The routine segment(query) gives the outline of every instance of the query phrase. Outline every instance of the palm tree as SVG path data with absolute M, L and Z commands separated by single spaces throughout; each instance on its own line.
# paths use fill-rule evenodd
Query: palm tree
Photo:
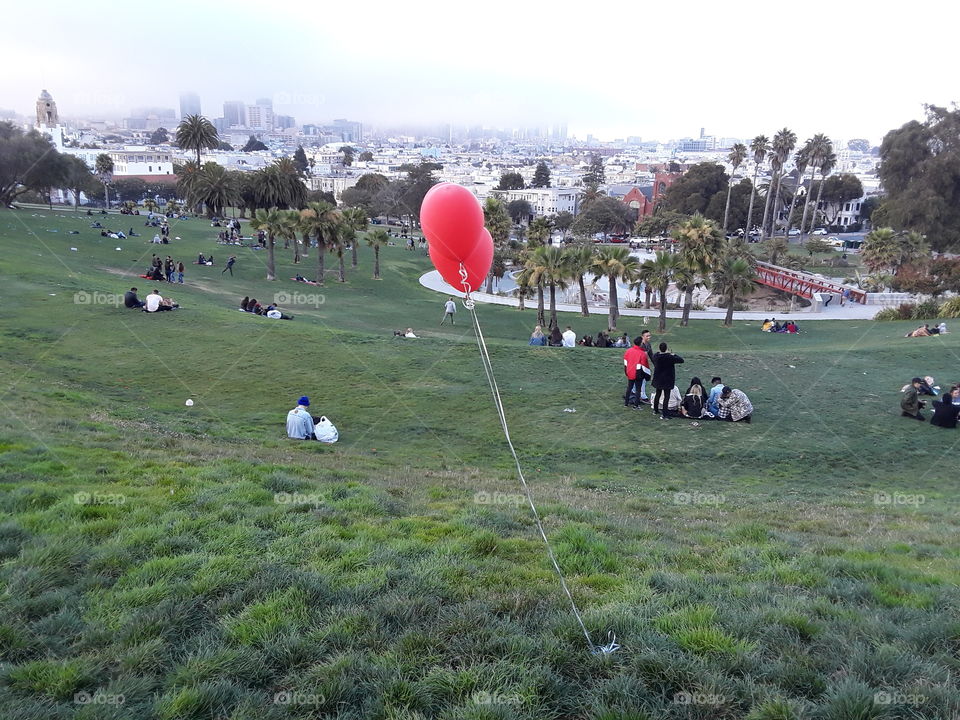
M 323 285 L 325 276 L 325 254 L 328 249 L 333 246 L 342 218 L 340 212 L 331 204 L 322 201 L 309 203 L 306 213 L 305 222 L 311 229 L 317 240 L 317 270 L 316 281 L 318 285 Z
M 95 172 L 99 177 L 104 187 L 105 206 L 108 210 L 110 206 L 109 199 L 109 190 L 108 185 L 112 178 L 114 167 L 113 159 L 107 153 L 101 153 L 96 157 L 95 164 Z
M 619 317 L 619 306 L 617 294 L 617 280 L 621 279 L 629 283 L 635 279 L 640 266 L 639 261 L 631 255 L 628 248 L 621 246 L 605 246 L 600 248 L 594 260 L 593 271 L 595 275 L 594 282 L 601 277 L 607 277 L 609 285 L 609 314 L 608 325 L 610 329 L 616 329 L 616 324 Z
M 776 266 L 781 255 L 787 254 L 789 247 L 786 237 L 770 237 L 765 243 L 765 249 L 770 263 Z
M 185 201 L 189 206 L 194 207 L 199 204 L 198 197 L 198 189 L 202 170 L 201 166 L 192 161 L 188 161 L 181 168 L 177 176 L 176 190 L 179 197 Z
M 756 191 L 758 172 L 766 156 L 769 149 L 769 141 L 767 137 L 762 135 L 758 135 L 751 141 L 750 150 L 753 154 L 753 159 L 755 164 L 746 224 L 746 236 L 749 237 L 752 227 L 752 213 Z
M 355 207 L 343 209 L 342 214 L 345 222 L 356 232 L 364 232 L 368 229 L 369 218 L 365 210 Z M 352 253 L 352 267 L 357 267 L 358 263 L 357 249 L 358 243 L 353 241 L 351 245 Z
M 723 324 L 728 327 L 732 325 L 734 307 L 738 298 L 750 293 L 755 289 L 754 278 L 755 272 L 749 261 L 735 252 L 728 252 L 723 259 L 713 274 L 712 282 L 716 291 L 725 298 L 727 307 Z
M 771 181 L 777 181 L 772 206 L 769 202 L 770 198 L 768 192 L 768 201 L 765 212 L 761 238 L 765 240 L 767 236 L 767 212 L 772 209 L 771 231 L 775 233 L 779 208 L 779 201 L 784 167 L 796 143 L 796 134 L 787 128 L 783 128 L 774 137 L 772 145 L 772 156 L 771 161 L 775 171 Z
M 822 192 L 823 187 L 825 183 L 825 178 L 831 173 L 837 162 L 837 157 L 833 151 L 831 146 L 830 150 L 822 156 L 819 165 L 821 180 L 818 189 L 816 201 L 811 220 L 811 227 L 815 224 L 816 214 L 820 207 Z
M 732 167 L 730 180 L 728 184 L 728 190 L 725 207 L 722 230 L 726 235 L 728 224 L 728 219 L 733 183 L 734 178 L 738 169 L 746 159 L 748 151 L 746 146 L 741 143 L 735 143 L 732 148 L 727 158 Z
M 693 292 L 699 277 L 705 282 L 720 256 L 724 235 L 714 222 L 697 213 L 689 220 L 676 227 L 672 235 L 680 244 L 680 252 L 681 264 L 693 275 L 684 285 L 685 291 L 681 326 L 689 326 L 689 315 L 693 302 Z
M 640 267 L 638 277 L 648 286 L 657 291 L 660 297 L 659 319 L 658 330 L 662 333 L 666 328 L 667 293 L 669 286 L 680 272 L 684 270 L 684 263 L 679 255 L 664 251 L 660 251 L 655 254 L 655 259 L 645 261 Z
M 380 271 L 379 256 L 380 248 L 388 244 L 389 240 L 389 236 L 385 230 L 378 228 L 367 234 L 366 239 L 367 244 L 374 249 L 374 268 L 373 279 L 380 279 Z
M 294 258 L 295 263 L 299 262 L 298 240 L 297 236 L 302 227 L 300 211 L 296 210 L 287 210 L 283 211 L 280 236 L 284 238 L 284 248 L 288 249 L 292 240 L 295 249 Z
M 222 216 L 224 207 L 237 201 L 237 190 L 233 183 L 233 179 L 223 166 L 209 161 L 203 167 L 196 180 L 195 191 L 197 199 L 206 205 L 208 217 Z
M 142 203 L 145 209 L 150 213 L 157 211 L 157 203 L 151 198 L 143 199 Z
M 542 246 L 537 248 L 530 254 L 527 265 L 531 272 L 531 281 L 549 287 L 550 309 L 549 326 L 551 330 L 558 325 L 556 306 L 556 288 L 566 289 L 567 265 L 562 249 L 550 246 Z
M 518 310 L 523 311 L 525 308 L 525 299 L 531 294 L 530 274 L 529 270 L 525 268 L 516 275 L 518 306 Z
M 275 236 L 284 234 L 286 219 L 285 212 L 274 207 L 267 210 L 258 208 L 249 224 L 255 230 L 263 230 L 267 237 L 267 280 L 272 281 L 276 279 L 274 250 L 275 244 Z
M 543 216 L 538 216 L 531 222 L 527 231 L 527 243 L 529 247 L 535 247 L 546 244 L 552 232 L 553 224 L 551 220 Z
M 785 227 L 785 237 L 789 238 L 796 201 L 799 192 L 802 185 L 803 177 L 810 162 L 810 149 L 806 143 L 794 154 L 794 161 L 797 175 L 795 185 L 793 190 Z
M 206 149 L 216 149 L 219 145 L 219 139 L 217 131 L 213 124 L 205 117 L 198 115 L 188 115 L 180 121 L 176 131 L 175 141 L 178 147 L 184 150 L 194 150 L 197 156 L 196 160 L 198 167 L 201 163 L 201 150 Z
M 576 279 L 579 289 L 581 309 L 581 314 L 584 318 L 589 316 L 589 309 L 586 295 L 584 278 L 593 268 L 595 257 L 593 245 L 579 245 L 568 248 L 564 251 L 568 269 L 568 276 Z
M 353 229 L 343 218 L 341 213 L 341 219 L 337 226 L 333 239 L 331 247 L 336 253 L 338 260 L 338 281 L 342 283 L 346 283 L 345 274 L 344 256 L 343 256 L 346 245 L 356 242 L 356 233 Z
M 495 250 L 504 246 L 508 242 L 512 225 L 510 217 L 502 201 L 495 197 L 488 197 L 483 205 L 484 223 L 492 238 Z M 487 278 L 486 293 L 492 293 L 494 277 L 491 272 Z
M 810 169 L 809 186 L 806 195 L 800 227 L 800 243 L 804 242 L 808 212 L 812 192 L 815 173 L 818 168 L 826 157 L 832 154 L 832 144 L 829 138 L 823 133 L 819 133 L 808 139 L 805 145 L 808 163 Z

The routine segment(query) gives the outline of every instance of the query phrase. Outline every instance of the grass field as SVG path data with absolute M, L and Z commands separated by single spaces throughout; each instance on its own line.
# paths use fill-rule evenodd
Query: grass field
M 228 253 L 205 220 L 174 224 L 170 246 L 104 238 L 70 210 L 0 212 L 0 551 L 4 591 L 0 604 L 0 717 L 14 719 L 544 718 L 942 718 L 960 718 L 960 556 L 955 433 L 899 417 L 898 389 L 914 375 L 934 375 L 943 386 L 959 379 L 960 334 L 909 340 L 901 336 L 916 323 L 801 322 L 801 336 L 760 334 L 757 322 L 696 321 L 661 336 L 685 359 L 679 382 L 716 375 L 748 393 L 756 408 L 752 425 L 667 421 L 622 407 L 622 364 L 618 350 L 528 348 L 535 312 L 478 306 L 513 435 L 556 553 L 595 642 L 614 632 L 623 649 L 608 658 L 593 657 L 566 603 L 520 491 L 493 407 L 466 311 L 454 327 L 438 327 L 444 298 L 417 285 L 429 259 L 396 246 L 382 249 L 382 281 L 371 280 L 372 251 L 364 246 L 347 283 L 315 288 L 294 283 L 291 253 L 278 250 L 279 282 L 266 283 L 262 252 L 239 248 L 235 278 L 220 273 Z M 135 284 L 144 296 L 153 283 L 137 278 L 153 251 L 188 261 L 213 251 L 217 267 L 188 266 L 185 285 L 169 289 L 183 309 L 152 316 L 102 303 Z M 284 416 L 302 393 L 337 424 L 342 439 L 334 447 L 286 440 Z M 290 294 L 290 323 L 237 313 L 240 297 L 271 298 Z M 606 317 L 563 316 L 580 334 L 604 328 Z M 422 339 L 393 339 L 392 331 L 409 325 Z M 299 270 L 313 276 L 314 250 Z

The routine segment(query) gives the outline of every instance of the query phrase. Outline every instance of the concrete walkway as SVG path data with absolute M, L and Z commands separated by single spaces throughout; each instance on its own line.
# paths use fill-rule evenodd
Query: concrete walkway
M 801 322 L 816 320 L 842 320 L 872 319 L 884 305 L 864 305 L 856 303 L 847 303 L 842 307 L 835 301 L 819 312 L 811 312 L 809 308 L 798 309 L 791 313 L 765 311 L 734 311 L 734 320 L 762 320 L 774 317 L 781 319 L 793 318 Z M 464 297 L 464 293 L 453 288 L 444 281 L 437 270 L 433 270 L 418 278 L 421 285 L 433 291 L 449 296 Z M 516 307 L 520 304 L 517 298 L 476 292 L 471 297 L 478 302 Z M 691 310 L 690 319 L 713 319 L 722 320 L 726 309 L 713 307 L 703 311 Z M 620 315 L 628 317 L 659 317 L 659 309 L 644 309 L 620 307 Z M 579 314 L 581 309 L 579 304 L 557 303 L 557 311 Z M 607 305 L 588 303 L 591 313 L 600 316 L 605 316 L 609 310 Z M 682 310 L 667 310 L 667 317 L 679 319 L 682 315 Z M 536 309 L 536 299 L 526 299 L 525 307 Z

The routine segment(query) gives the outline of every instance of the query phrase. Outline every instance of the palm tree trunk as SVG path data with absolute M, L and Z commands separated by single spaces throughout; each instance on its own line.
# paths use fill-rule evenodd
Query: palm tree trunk
M 344 263 L 343 252 L 342 248 L 338 248 L 337 255 L 338 253 L 339 273 L 339 282 L 344 283 L 345 281 L 345 268 Z
M 538 284 L 537 291 L 538 295 L 537 324 L 542 327 L 545 323 L 544 298 L 543 288 L 542 284 Z
M 352 243 L 352 267 L 356 268 L 358 265 L 358 247 L 357 249 L 358 243 L 355 237 Z
M 324 247 L 319 237 L 318 236 L 317 255 L 318 260 L 317 263 L 317 272 L 316 281 L 318 285 L 324 285 L 325 269 Z
M 772 176 L 768 186 L 765 201 L 764 212 L 761 227 L 760 241 L 766 240 L 767 234 L 767 229 L 770 210 L 773 194 L 772 192 L 773 188 L 774 179 Z
M 805 228 L 812 189 L 812 185 L 815 174 L 815 167 L 811 166 L 810 187 L 806 194 L 804 209 L 801 221 L 800 230 L 800 243 L 803 244 L 805 239 Z
M 821 171 L 821 182 L 818 190 L 816 202 L 813 211 L 813 216 L 811 219 L 811 228 L 815 223 L 816 214 L 819 209 L 821 200 L 822 190 L 823 186 L 825 182 L 825 174 Z
M 728 191 L 726 199 L 725 208 L 723 219 L 723 225 L 722 230 L 725 236 L 727 232 L 729 210 L 730 206 L 733 183 L 732 184 L 733 176 L 731 175 L 730 183 L 729 181 L 728 186 Z
M 680 325 L 685 327 L 688 326 L 690 310 L 693 300 L 693 285 L 687 287 L 685 292 L 683 312 Z
M 522 287 L 518 292 L 518 310 L 523 311 L 525 308 L 525 298 L 526 294 Z
M 582 274 L 578 276 L 578 280 L 580 293 L 581 310 L 581 314 L 584 318 L 589 316 L 589 310 L 586 296 L 584 280 L 584 276 Z
M 779 214 L 780 205 L 779 207 L 782 182 L 785 173 L 778 176 L 776 189 L 774 198 L 774 202 L 771 211 L 771 231 L 770 236 L 774 236 L 776 232 L 777 217 Z
M 610 329 L 616 329 L 619 316 L 619 308 L 617 292 L 616 277 L 612 275 L 608 276 L 609 290 L 609 320 L 608 324 Z
M 751 192 L 750 202 L 749 203 L 746 224 L 747 226 L 745 230 L 746 234 L 745 239 L 749 243 L 750 236 L 750 232 L 752 228 L 752 213 L 754 205 L 754 201 L 756 192 L 756 183 L 759 165 L 755 170 Z
M 648 283 L 644 283 L 645 301 L 645 309 L 650 309 L 652 300 L 652 291 Z
M 488 274 L 485 291 L 488 295 L 493 293 L 493 275 L 492 271 Z
M 556 287 L 555 283 L 550 283 L 550 330 L 557 326 L 556 296 L 555 293 Z
M 789 243 L 790 232 L 791 228 L 792 214 L 795 208 L 797 193 L 799 189 L 802 176 L 798 176 L 797 183 L 791 200 L 785 228 L 785 237 Z
M 374 279 L 380 279 L 379 249 L 379 245 L 375 245 L 374 248 L 375 255 L 374 274 Z
M 733 312 L 735 297 L 734 292 L 731 290 L 728 295 L 728 300 L 726 312 L 724 320 L 724 326 L 732 326 Z
M 267 280 L 272 281 L 276 279 L 275 266 L 275 255 L 274 251 L 275 241 L 273 234 L 268 234 L 268 240 L 267 247 L 268 251 L 267 258 Z

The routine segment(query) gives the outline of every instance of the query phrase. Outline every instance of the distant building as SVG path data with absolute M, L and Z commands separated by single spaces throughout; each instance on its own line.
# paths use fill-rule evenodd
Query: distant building
M 201 104 L 199 95 L 193 92 L 185 92 L 180 95 L 180 115 L 181 119 L 189 115 L 201 115 Z
M 552 187 L 550 188 L 528 188 L 516 190 L 492 190 L 490 194 L 501 199 L 505 204 L 517 200 L 525 200 L 530 203 L 533 217 L 553 215 L 565 211 L 576 215 L 580 191 L 574 188 L 564 188 Z
M 223 117 L 226 128 L 235 127 L 244 127 L 246 122 L 246 113 L 245 104 L 241 101 L 226 101 L 223 105 Z
M 296 127 L 295 118 L 288 115 L 274 115 L 274 130 L 283 130 Z
M 246 126 L 253 130 L 260 132 L 272 132 L 274 125 L 274 118 L 272 109 L 272 105 L 261 104 L 258 100 L 258 104 L 247 106 L 246 111 Z
M 348 143 L 359 143 L 363 141 L 363 130 L 362 123 L 351 121 L 344 119 L 335 119 L 331 126 L 324 126 L 323 130 L 337 138 L 337 141 L 342 141 Z
M 36 103 L 36 109 L 37 125 L 41 127 L 53 128 L 59 125 L 58 113 L 56 103 L 46 89 L 43 89 Z
M 307 183 L 310 190 L 314 191 L 331 192 L 338 203 L 341 199 L 342 194 L 345 189 L 355 186 L 359 178 L 358 177 L 338 176 L 316 176 L 308 179 Z

